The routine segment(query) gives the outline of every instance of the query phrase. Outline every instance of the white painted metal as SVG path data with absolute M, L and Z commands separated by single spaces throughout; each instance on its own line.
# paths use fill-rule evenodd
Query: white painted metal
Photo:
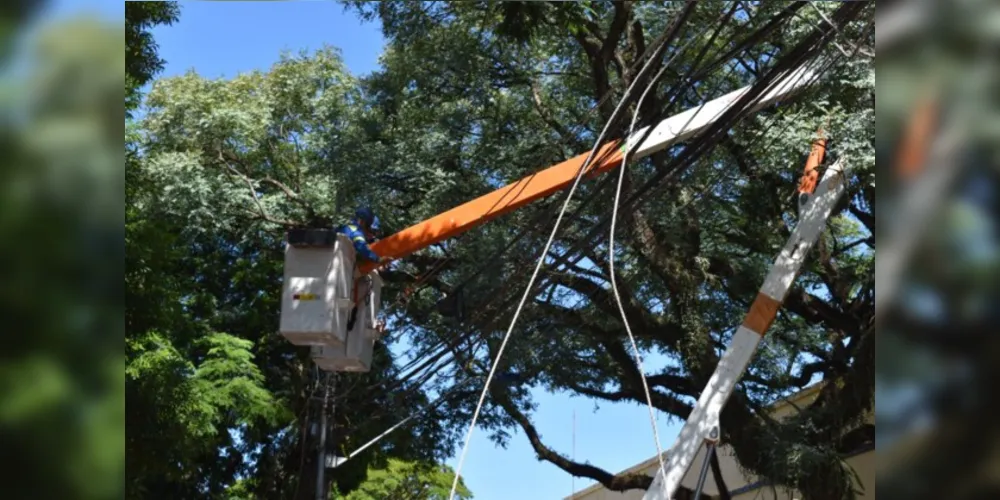
M 342 345 L 346 337 L 346 325 L 351 303 L 352 278 L 354 271 L 354 249 L 347 237 L 339 234 L 333 248 L 297 247 L 286 245 L 284 263 L 284 279 L 279 331 L 290 343 L 303 346 Z
M 647 500 L 657 499 L 662 500 L 671 498 L 702 448 L 711 429 L 719 427 L 719 415 L 740 377 L 752 358 L 762 336 L 742 326 L 737 329 L 727 350 L 720 359 L 719 363 L 673 446 L 666 453 L 665 479 L 658 471 L 654 481 L 643 498 Z
M 764 332 L 757 333 L 741 325 L 736 332 L 729 347 L 720 359 L 719 363 L 673 446 L 666 452 L 667 464 L 665 474 L 657 473 L 652 484 L 644 496 L 644 500 L 668 500 L 672 497 L 703 446 L 712 429 L 719 427 L 719 417 L 723 408 L 753 356 Z M 779 302 L 784 298 L 800 270 L 806 256 L 822 231 L 834 207 L 845 191 L 844 167 L 842 162 L 838 161 L 828 169 L 807 206 L 799 223 L 772 267 L 760 291 Z
M 648 138 L 636 147 L 637 143 L 650 127 L 645 127 L 628 136 L 630 157 L 637 160 L 646 157 L 687 139 L 704 130 L 743 96 L 752 86 L 747 86 L 729 93 L 696 107 L 691 108 L 664 120 L 655 125 Z M 774 103 L 788 96 L 795 91 L 808 85 L 815 76 L 815 71 L 807 67 L 803 67 L 785 74 L 776 81 L 771 90 L 764 93 L 751 107 L 751 111 L 757 111 Z
M 800 214 L 800 221 L 790 238 L 778 256 L 765 279 L 761 292 L 779 302 L 783 302 L 792 284 L 805 261 L 807 254 L 822 232 L 835 205 L 844 193 L 846 179 L 842 161 L 840 159 L 828 168 L 810 200 Z
M 366 372 L 370 370 L 373 356 L 374 343 L 380 335 L 376 332 L 374 327 L 379 309 L 379 301 L 381 288 L 383 284 L 382 279 L 378 276 L 377 271 L 373 271 L 367 278 L 359 280 L 358 300 L 355 325 L 347 333 L 346 342 L 340 345 L 326 346 L 314 346 L 311 354 L 315 363 L 322 369 L 327 371 Z
M 381 301 L 381 292 L 383 285 L 383 281 L 375 270 L 370 274 L 371 282 L 366 284 L 370 288 L 364 316 L 363 331 L 366 337 L 372 340 L 379 340 L 383 335 L 376 328 Z

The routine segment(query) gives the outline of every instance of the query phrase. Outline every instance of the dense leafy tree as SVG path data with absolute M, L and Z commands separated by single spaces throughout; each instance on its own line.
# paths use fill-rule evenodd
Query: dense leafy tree
M 156 43 L 149 29 L 159 25 L 170 25 L 178 21 L 180 10 L 176 2 L 166 1 L 158 2 L 125 2 L 125 35 L 126 51 L 125 55 L 126 65 L 125 71 L 126 79 L 126 101 L 132 110 L 138 103 L 139 89 L 151 81 L 158 72 L 162 70 L 165 61 L 158 56 Z
M 855 424 L 872 406 L 874 339 L 866 335 L 873 297 L 874 68 L 869 47 L 873 42 L 870 6 L 842 29 L 845 35 L 823 52 L 833 62 L 815 87 L 796 100 L 761 112 L 722 137 L 719 145 L 625 216 L 616 262 L 629 316 L 644 351 L 666 354 L 673 362 L 650 373 L 656 407 L 683 419 L 716 363 L 720 348 L 739 322 L 795 218 L 794 187 L 806 151 L 819 126 L 833 138 L 835 154 L 852 163 L 850 202 L 840 207 L 768 339 L 723 417 L 724 432 L 745 466 L 778 482 L 796 486 L 813 498 L 850 496 L 849 474 L 838 456 L 871 439 L 873 429 Z M 611 112 L 623 88 L 637 76 L 638 58 L 683 10 L 688 16 L 671 49 L 694 43 L 671 64 L 662 83 L 640 109 L 640 123 L 649 123 L 663 110 L 675 112 L 755 80 L 835 14 L 801 4 L 740 5 L 708 2 L 693 9 L 673 3 L 633 2 L 560 4 L 468 3 L 454 4 L 355 4 L 363 16 L 380 19 L 390 44 L 381 70 L 368 81 L 378 92 L 373 96 L 391 125 L 378 131 L 380 175 L 403 175 L 417 166 L 436 165 L 437 176 L 416 175 L 405 190 L 389 191 L 388 203 L 402 197 L 400 217 L 411 222 L 502 181 L 510 181 L 551 161 L 586 149 Z M 562 232 L 554 247 L 558 253 L 577 244 L 591 263 L 547 270 L 547 282 L 517 329 L 504 366 L 532 376 L 532 383 L 601 400 L 644 402 L 641 385 L 608 285 L 607 244 L 581 239 L 609 208 L 599 200 Z M 499 429 L 514 422 L 526 432 L 539 456 L 575 474 L 593 478 L 616 490 L 646 486 L 649 480 L 641 476 L 616 476 L 587 464 L 574 462 L 544 444 L 530 422 L 531 402 L 523 390 L 494 390 L 484 424 Z M 524 210 L 480 229 L 446 249 L 450 264 L 433 286 L 445 293 L 520 229 L 533 224 L 533 210 Z M 516 295 L 545 239 L 540 230 L 519 243 L 502 265 L 492 265 L 465 289 L 470 310 L 487 310 L 498 303 L 496 283 L 507 283 Z M 755 417 L 758 409 L 819 378 L 828 383 L 820 398 L 793 421 L 782 425 Z M 684 151 L 676 147 L 630 167 L 626 180 L 625 196 Z M 702 73 L 706 64 L 780 14 L 791 11 L 751 49 L 733 51 L 722 66 Z M 505 321 L 471 327 L 486 340 L 475 353 L 484 368 L 493 356 Z M 438 332 L 463 332 L 439 318 L 410 315 L 405 318 L 426 328 L 425 344 L 436 342 Z M 697 87 L 681 87 L 685 74 L 699 74 Z M 471 171 L 478 172 L 482 187 L 469 193 Z M 599 190 L 593 182 L 581 189 L 581 200 Z M 728 22 L 718 34 L 711 28 L 729 12 Z M 421 276 L 435 261 L 410 273 Z M 440 298 L 427 294 L 424 308 Z M 372 189 L 386 190 L 372 177 Z M 597 104 L 597 115 L 582 113 Z
M 315 433 L 309 430 L 317 417 L 315 401 L 325 393 L 305 350 L 293 347 L 275 333 L 280 303 L 282 222 L 294 220 L 327 225 L 347 217 L 349 205 L 338 211 L 335 202 L 341 190 L 349 195 L 352 178 L 365 167 L 359 137 L 365 118 L 357 81 L 347 73 L 339 56 L 332 48 L 307 57 L 286 56 L 268 72 L 245 74 L 231 80 L 208 80 L 194 74 L 157 81 L 148 97 L 148 112 L 131 137 L 136 141 L 128 216 L 128 288 L 127 343 L 128 355 L 130 480 L 137 493 L 191 496 L 205 491 L 220 495 L 242 477 L 239 488 L 257 497 L 308 496 L 315 481 Z M 358 389 L 391 381 L 396 374 L 387 352 L 380 348 L 371 374 L 340 378 L 334 400 L 333 448 L 342 456 L 426 400 L 420 393 L 394 394 Z M 449 449 L 449 439 L 441 434 L 449 418 L 442 418 L 394 436 L 384 446 L 350 461 L 332 473 L 341 491 L 350 491 L 362 481 L 369 463 L 387 450 L 394 456 L 431 461 Z

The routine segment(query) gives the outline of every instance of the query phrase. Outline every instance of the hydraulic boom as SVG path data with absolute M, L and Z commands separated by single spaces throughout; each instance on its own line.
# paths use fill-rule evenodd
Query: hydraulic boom
M 462 233 L 483 223 L 568 187 L 572 184 L 589 153 L 583 153 L 421 222 L 372 244 L 372 250 L 379 255 L 399 259 L 434 244 Z M 705 129 L 749 90 L 747 86 L 668 118 L 655 125 L 649 136 L 639 145 L 634 144 L 645 135 L 648 128 L 640 129 L 629 137 L 631 158 L 639 160 L 689 138 Z M 808 84 L 812 80 L 813 70 L 801 68 L 787 74 L 753 104 L 751 111 L 756 111 L 775 103 Z M 585 175 L 596 175 L 608 172 L 621 164 L 623 143 L 620 139 L 608 142 L 601 147 Z M 377 266 L 373 262 L 360 266 L 361 273 L 365 275 Z

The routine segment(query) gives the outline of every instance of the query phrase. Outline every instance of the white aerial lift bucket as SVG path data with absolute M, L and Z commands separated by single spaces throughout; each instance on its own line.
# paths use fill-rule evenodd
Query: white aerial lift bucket
M 324 229 L 289 230 L 285 253 L 280 333 L 291 343 L 301 346 L 310 346 L 314 360 L 321 369 L 332 371 L 366 371 L 370 369 L 374 342 L 380 336 L 375 330 L 375 323 L 380 307 L 382 281 L 376 270 L 363 277 L 356 274 L 355 251 L 350 241 L 345 235 Z M 349 325 L 349 317 L 356 304 L 355 325 Z M 357 283 L 357 295 L 354 289 Z
M 366 276 L 360 276 L 356 283 L 358 288 L 357 309 L 355 321 L 351 329 L 347 331 L 346 340 L 343 344 L 334 346 L 314 346 L 311 351 L 314 362 L 322 369 L 329 371 L 366 372 L 370 370 L 372 361 L 374 344 L 382 335 L 375 329 L 383 282 L 375 270 Z

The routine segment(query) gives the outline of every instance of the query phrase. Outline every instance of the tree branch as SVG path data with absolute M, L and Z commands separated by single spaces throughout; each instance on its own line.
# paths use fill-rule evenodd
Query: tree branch
M 610 61 L 616 50 L 618 44 L 631 16 L 632 10 L 632 2 L 628 1 L 614 1 L 614 15 L 606 37 L 600 50 L 600 56 L 603 61 Z
M 227 170 L 231 174 L 243 180 L 247 185 L 250 192 L 250 196 L 254 201 L 259 212 L 259 217 L 265 221 L 287 227 L 294 227 L 300 225 L 294 222 L 271 217 L 263 206 L 259 199 L 251 178 L 235 169 L 224 157 L 220 149 L 218 155 L 218 160 Z
M 871 234 L 875 234 L 875 230 L 876 224 L 874 215 L 864 212 L 853 204 L 849 204 L 849 209 L 850 213 L 859 219 L 865 226 Z
M 570 133 L 565 127 L 552 117 L 548 110 L 543 103 L 537 81 L 532 81 L 530 87 L 535 108 L 542 120 L 554 130 L 563 140 L 567 140 L 571 139 Z
M 491 389 L 492 397 L 524 431 L 538 458 L 552 463 L 575 477 L 585 477 L 596 480 L 612 491 L 625 491 L 631 489 L 647 489 L 653 480 L 650 476 L 640 473 L 631 473 L 614 475 L 603 469 L 587 464 L 574 461 L 561 454 L 556 452 L 543 443 L 537 430 L 530 421 L 515 405 L 506 395 L 495 389 Z

